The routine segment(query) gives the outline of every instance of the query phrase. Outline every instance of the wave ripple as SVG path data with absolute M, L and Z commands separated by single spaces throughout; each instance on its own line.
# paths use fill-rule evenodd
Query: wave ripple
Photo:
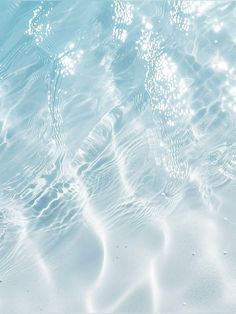
M 235 312 L 236 308 L 236 246 L 235 182 L 236 176 L 236 77 L 235 58 L 236 2 L 232 0 L 191 1 L 187 0 L 169 0 L 13 1 L 2 0 L 0 4 L 0 290 L 0 312 L 5 314 L 50 313 L 176 312 L 185 313 Z

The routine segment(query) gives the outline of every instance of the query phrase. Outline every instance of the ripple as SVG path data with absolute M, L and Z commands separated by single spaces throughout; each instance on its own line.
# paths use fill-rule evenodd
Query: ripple
M 1 294 L 0 312 L 11 313 L 46 312 L 157 312 L 186 311 L 190 313 L 219 311 L 232 313 L 235 309 L 235 225 L 234 196 L 236 173 L 235 117 L 236 74 L 235 67 L 235 19 L 236 5 L 234 1 L 214 1 L 162 0 L 158 1 L 128 0 L 71 1 L 1 2 L 0 69 L 0 271 Z

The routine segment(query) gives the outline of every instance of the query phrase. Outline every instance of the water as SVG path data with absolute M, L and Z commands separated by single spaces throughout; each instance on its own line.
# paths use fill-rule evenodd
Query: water
M 1 0 L 0 5 L 0 246 L 0 314 L 57 313 L 152 313 L 156 312 L 203 313 L 233 313 L 236 309 L 236 217 L 235 213 L 236 145 L 236 67 L 236 1 L 144 0 L 11 1 Z

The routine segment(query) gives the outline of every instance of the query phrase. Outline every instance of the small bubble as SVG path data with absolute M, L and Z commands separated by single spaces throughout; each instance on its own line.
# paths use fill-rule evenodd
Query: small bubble
M 196 252 L 192 252 L 192 256 L 195 256 L 196 254 Z
M 224 251 L 223 254 L 226 255 L 229 253 L 226 251 Z

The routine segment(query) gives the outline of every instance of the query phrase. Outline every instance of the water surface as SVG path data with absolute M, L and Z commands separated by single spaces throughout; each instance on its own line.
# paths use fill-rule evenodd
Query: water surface
M 233 313 L 236 309 L 236 216 L 235 212 L 236 192 L 236 2 L 227 0 L 198 1 L 194 0 L 114 0 L 17 1 L 1 0 L 0 5 L 0 279 L 0 312 L 4 314 L 64 313 Z

